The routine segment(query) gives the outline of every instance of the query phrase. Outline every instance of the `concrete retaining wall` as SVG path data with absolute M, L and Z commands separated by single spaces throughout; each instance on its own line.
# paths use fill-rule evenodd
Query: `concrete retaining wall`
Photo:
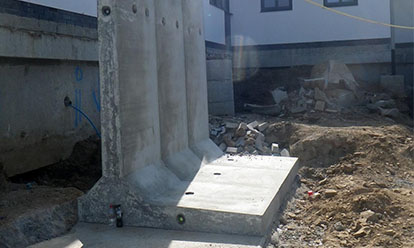
M 6 173 L 10 176 L 28 171 L 57 162 L 69 156 L 75 143 L 96 133 L 85 118 L 73 110 L 64 106 L 63 102 L 64 96 L 69 96 L 75 106 L 82 109 L 93 121 L 99 128 L 99 87 L 98 66 L 96 62 L 64 61 L 57 60 L 11 59 L 0 58 L 0 65 L 0 119 L 0 162 L 4 164 Z
M 375 63 L 391 62 L 391 54 L 390 39 L 371 39 L 367 40 L 354 40 L 344 41 L 322 42 L 300 43 L 290 44 L 268 45 L 234 47 L 234 68 L 267 68 L 291 66 L 312 65 L 324 62 L 328 60 L 338 60 L 348 64 Z
M 73 110 L 64 106 L 63 101 L 65 96 L 69 96 L 75 106 L 81 109 L 88 115 L 99 128 L 100 120 L 99 115 L 100 109 L 99 76 L 97 59 L 97 31 L 94 26 L 92 17 L 71 13 L 56 15 L 57 10 L 18 1 L 5 0 L 0 3 L 0 136 L 0 163 L 4 164 L 6 173 L 11 176 L 39 168 L 59 161 L 69 156 L 75 143 L 95 134 L 94 130 L 83 116 Z M 64 16 L 69 16 L 66 21 L 71 24 L 65 23 Z
M 208 89 L 208 93 L 209 113 L 215 115 L 234 115 L 234 97 L 233 88 L 232 65 L 232 60 L 228 58 L 221 59 L 215 59 L 207 60 L 207 69 Z

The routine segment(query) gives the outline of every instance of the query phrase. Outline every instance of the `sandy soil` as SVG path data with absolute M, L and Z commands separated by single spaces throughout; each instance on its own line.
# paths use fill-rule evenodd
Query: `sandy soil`
M 290 121 L 277 122 L 271 125 L 266 132 L 266 138 L 269 143 L 278 142 L 290 147 L 291 154 L 300 158 L 301 169 L 300 174 L 301 178 L 294 195 L 287 204 L 279 223 L 276 223 L 270 241 L 269 247 L 414 247 L 414 146 L 413 141 L 414 137 L 412 128 L 389 120 L 379 119 L 375 116 L 366 116 L 360 119 L 350 119 L 343 116 L 336 118 L 321 117 L 313 124 Z M 313 191 L 312 197 L 307 193 Z

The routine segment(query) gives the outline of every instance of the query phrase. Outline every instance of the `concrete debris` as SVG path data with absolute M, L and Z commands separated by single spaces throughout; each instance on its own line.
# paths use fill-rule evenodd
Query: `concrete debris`
M 321 112 L 325 111 L 329 113 L 336 113 L 345 108 L 353 107 L 359 103 L 360 93 L 356 91 L 360 88 L 359 87 L 352 74 L 346 66 L 346 65 L 336 61 L 330 61 L 330 62 L 315 66 L 313 69 L 311 79 L 299 79 L 301 86 L 299 90 L 288 93 L 289 99 L 282 107 L 286 107 L 291 114 L 297 114 L 307 112 L 312 112 L 316 110 Z
M 265 122 L 264 122 L 260 124 L 259 124 L 257 128 L 260 132 L 264 132 L 269 126 L 269 123 Z
M 358 91 L 359 86 L 354 77 L 352 73 L 347 66 L 343 63 L 339 61 L 330 60 L 330 61 L 314 66 L 312 70 L 311 77 L 314 78 L 325 78 L 325 84 L 323 90 L 330 88 L 338 88 L 343 87 L 346 89 L 350 90 L 355 93 Z
M 220 135 L 225 133 L 226 131 L 226 130 L 225 126 L 221 126 L 221 127 L 212 128 L 210 131 L 210 134 L 213 136 L 220 136 Z
M 395 119 L 401 118 L 401 113 L 409 113 L 409 108 L 405 101 L 401 96 L 393 99 L 387 94 L 383 93 L 381 94 L 377 94 L 365 97 L 367 98 L 366 108 L 371 112 L 380 114 L 381 116 L 388 117 Z
M 226 128 L 226 133 L 215 136 L 211 135 L 210 137 L 219 147 L 223 151 L 230 154 L 249 155 L 258 155 L 281 156 L 290 157 L 290 153 L 287 149 L 283 149 L 276 143 L 267 143 L 265 134 L 263 133 L 269 128 L 269 123 L 257 120 L 247 122 L 230 117 L 214 117 L 215 120 L 210 123 L 210 130 L 218 130 L 222 127 L 228 126 L 230 128 Z M 219 133 L 210 131 L 210 134 L 214 134 Z M 228 125 L 228 123 L 232 123 L 232 125 Z M 236 126 L 238 128 L 232 128 Z
M 247 124 L 242 122 L 242 124 L 241 122 L 235 132 L 235 137 L 241 137 L 246 135 L 248 128 Z
M 324 111 L 325 109 L 325 102 L 323 101 L 317 101 L 315 104 L 315 110 L 320 111 Z
M 251 130 L 253 130 L 258 127 L 259 123 L 256 121 L 254 121 L 250 123 L 246 126 Z
M 367 210 L 365 211 L 364 211 L 360 213 L 360 217 L 362 218 L 364 222 L 368 221 L 372 221 L 375 217 L 373 216 L 375 216 L 375 212 L 371 210 Z
M 299 115 L 306 113 L 306 118 L 320 117 L 321 113 L 336 114 L 340 113 L 349 114 L 356 112 L 366 112 L 377 113 L 385 117 L 396 118 L 403 118 L 399 113 L 410 114 L 410 108 L 407 103 L 407 98 L 404 93 L 393 99 L 390 94 L 395 94 L 392 92 L 399 92 L 404 88 L 400 85 L 395 87 L 398 89 L 387 90 L 387 93 L 372 93 L 359 86 L 351 72 L 345 64 L 337 61 L 330 61 L 313 67 L 311 78 L 298 78 L 300 87 L 295 90 L 287 91 L 280 88 L 271 91 L 273 97 L 276 104 L 272 105 L 265 105 L 245 104 L 245 110 L 260 114 L 271 115 L 281 117 Z M 387 80 L 393 80 L 400 84 L 401 77 L 389 78 L 383 78 L 384 91 L 393 85 L 388 85 Z M 261 133 L 265 130 L 261 127 L 257 128 Z
M 259 151 L 263 151 L 264 141 L 265 141 L 265 137 L 262 133 L 258 133 L 258 134 L 255 141 L 255 146 Z
M 327 90 L 326 93 L 335 104 L 343 108 L 348 108 L 354 106 L 355 106 L 358 101 L 358 100 L 353 92 L 349 90 L 343 89 L 335 89 L 333 90 Z M 325 102 L 329 103 L 328 101 Z
M 239 137 L 235 143 L 236 148 L 237 147 L 241 147 L 245 145 L 245 138 L 243 137 Z
M 326 108 L 325 111 L 325 112 L 335 114 L 333 113 L 338 113 L 338 110 Z
M 287 92 L 280 89 L 276 89 L 276 90 L 271 91 L 271 93 L 273 97 L 274 101 L 276 104 L 280 104 L 281 102 L 286 100 L 288 99 L 288 95 Z
M 223 140 L 226 145 L 226 146 L 231 147 L 237 146 L 236 145 L 236 144 L 232 139 L 232 134 L 228 133 L 227 132 L 224 136 L 223 134 Z
M 325 78 L 321 77 L 322 78 L 318 78 L 304 79 L 303 78 L 299 79 L 302 83 L 303 88 L 312 89 L 316 88 L 323 89 L 325 88 L 326 82 Z
M 279 154 L 280 152 L 279 145 L 275 143 L 274 142 L 271 146 L 271 150 L 272 154 Z
M 229 129 L 235 129 L 240 125 L 238 123 L 230 122 L 226 122 L 225 125 L 226 128 Z
M 237 147 L 227 147 L 226 152 L 226 153 L 233 154 L 237 154 L 242 151 L 241 150 L 241 149 Z
M 307 107 L 306 102 L 302 99 L 301 99 L 297 101 L 296 106 L 292 107 L 290 110 L 290 112 L 294 114 L 306 112 L 307 111 Z
M 325 93 L 318 88 L 315 88 L 314 93 L 315 93 L 314 95 L 314 99 L 318 101 L 319 99 L 319 101 L 323 101 L 327 102 L 328 100 L 328 99 Z
M 283 149 L 280 153 L 281 156 L 284 157 L 290 157 L 290 154 L 288 150 L 287 149 Z

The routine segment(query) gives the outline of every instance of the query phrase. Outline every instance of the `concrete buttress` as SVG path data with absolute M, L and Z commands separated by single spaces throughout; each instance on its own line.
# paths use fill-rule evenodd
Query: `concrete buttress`
M 196 155 L 205 162 L 210 162 L 222 156 L 222 152 L 209 138 L 208 113 L 207 84 L 206 63 L 203 18 L 203 5 L 202 1 L 182 0 L 183 13 L 184 47 L 185 63 L 186 87 L 188 126 L 189 145 Z
M 273 219 L 297 173 L 297 159 L 267 156 L 225 156 L 209 138 L 208 119 L 205 51 L 201 0 L 98 0 L 99 57 L 101 84 L 102 167 L 103 176 L 92 189 L 78 200 L 80 222 L 109 223 L 109 205 L 120 204 L 123 212 L 124 225 L 181 230 L 263 236 L 268 231 Z

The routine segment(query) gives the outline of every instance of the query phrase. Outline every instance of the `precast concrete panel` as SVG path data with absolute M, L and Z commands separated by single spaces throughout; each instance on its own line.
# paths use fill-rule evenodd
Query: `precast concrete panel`
M 160 116 L 161 144 L 161 152 L 162 158 L 168 167 L 182 179 L 185 179 L 194 175 L 202 163 L 198 158 L 188 147 L 187 99 L 184 48 L 183 25 L 182 4 L 181 0 L 155 0 L 157 48 L 158 82 Z
M 198 157 L 209 162 L 223 155 L 221 151 L 209 138 L 208 115 L 207 82 L 205 48 L 203 22 L 203 2 L 200 0 L 182 0 L 183 12 L 185 68 L 186 81 L 187 101 L 188 131 L 189 145 Z
M 109 0 L 100 1 L 99 10 L 99 19 L 100 63 L 102 83 L 102 100 L 103 106 L 102 110 L 103 154 L 104 172 L 115 168 L 116 174 L 122 177 L 153 163 L 160 161 L 160 141 L 158 105 L 158 88 L 157 84 L 155 18 L 154 3 L 150 0 L 125 0 L 121 1 Z M 121 152 L 115 152 L 115 149 L 121 149 Z M 116 139 L 117 142 L 108 142 Z

